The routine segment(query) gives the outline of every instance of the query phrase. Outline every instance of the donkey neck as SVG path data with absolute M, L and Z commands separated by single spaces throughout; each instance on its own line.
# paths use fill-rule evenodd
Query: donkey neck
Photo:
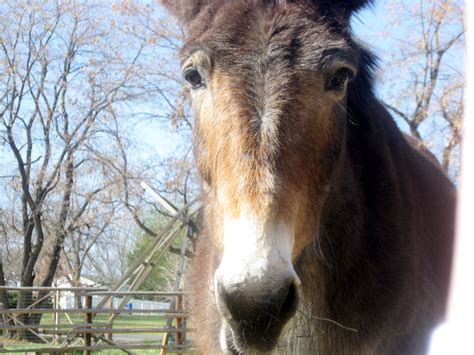
M 365 333 L 368 324 L 379 321 L 380 314 L 387 314 L 386 307 L 393 303 L 393 291 L 402 287 L 398 278 L 394 277 L 397 273 L 403 274 L 404 270 L 394 270 L 396 263 L 389 263 L 390 257 L 399 257 L 404 248 L 400 239 L 402 224 L 396 211 L 403 208 L 401 194 L 397 179 L 397 167 L 404 140 L 391 118 L 374 98 L 365 112 L 358 112 L 359 122 L 348 122 L 347 139 L 336 176 L 326 203 L 326 208 L 319 231 L 310 245 L 302 253 L 297 266 L 297 272 L 302 282 L 302 296 L 300 310 L 293 323 L 294 332 L 312 333 L 306 339 L 304 334 L 299 334 L 296 348 L 303 354 L 305 349 L 322 349 L 320 353 L 325 353 L 325 349 L 331 349 L 330 353 L 349 353 L 361 343 L 368 344 L 377 335 Z M 377 122 L 368 121 L 370 111 L 372 117 L 377 117 Z M 367 170 L 369 166 L 376 166 L 376 170 Z M 335 339 L 340 343 L 329 343 Z M 374 300 L 373 294 L 380 295 Z

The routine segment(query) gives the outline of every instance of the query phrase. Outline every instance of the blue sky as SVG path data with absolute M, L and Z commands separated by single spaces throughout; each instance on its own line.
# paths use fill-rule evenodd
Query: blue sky
M 363 10 L 352 18 L 352 27 L 357 37 L 361 39 L 373 49 L 379 56 L 383 55 L 381 51 L 390 49 L 391 37 L 382 36 L 382 33 L 386 32 L 389 24 L 389 18 L 384 7 L 383 3 L 379 1 Z

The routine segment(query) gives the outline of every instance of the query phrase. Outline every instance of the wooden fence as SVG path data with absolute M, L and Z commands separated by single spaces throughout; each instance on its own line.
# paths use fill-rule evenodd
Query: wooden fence
M 2 335 L 0 347 L 0 353 L 49 353 L 82 352 L 86 354 L 103 350 L 120 350 L 133 355 L 135 350 L 154 350 L 162 355 L 168 353 L 188 353 L 193 351 L 188 333 L 193 331 L 187 325 L 188 314 L 185 308 L 185 292 L 117 292 L 101 289 L 79 288 L 54 288 L 36 287 L 28 288 L 0 287 L 0 293 L 5 292 L 9 294 L 12 303 L 16 301 L 16 307 L 0 304 L 0 331 Z M 133 303 L 144 299 L 148 300 L 148 309 L 133 309 Z M 65 302 L 65 297 L 73 295 L 74 307 Z M 19 342 L 11 340 L 20 336 L 23 340 L 28 338 L 29 342 Z

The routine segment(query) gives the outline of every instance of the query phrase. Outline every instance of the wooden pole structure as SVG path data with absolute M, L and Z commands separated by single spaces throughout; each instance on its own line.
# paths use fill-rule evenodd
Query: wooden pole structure
M 191 215 L 195 213 L 200 207 L 199 203 L 193 210 L 189 209 L 199 201 L 194 199 L 180 209 L 176 210 L 175 214 L 165 226 L 160 233 L 157 234 L 151 241 L 149 246 L 137 259 L 129 268 L 125 274 L 121 278 L 111 289 L 115 291 L 119 290 L 126 285 L 129 280 L 133 276 L 143 268 L 145 259 L 148 258 L 159 250 L 163 244 L 163 240 L 174 228 L 177 221 L 180 221 L 180 226 L 188 223 Z M 96 308 L 102 308 L 108 301 L 108 297 L 104 297 Z
M 197 226 L 191 217 L 200 210 L 201 206 L 198 198 L 192 200 L 179 209 L 162 196 L 148 185 L 143 182 L 142 187 L 152 195 L 172 216 L 171 218 L 162 230 L 154 236 L 148 247 L 128 269 L 118 282 L 110 289 L 113 291 L 118 291 L 123 289 L 126 284 L 129 291 L 137 291 L 146 278 L 155 267 L 161 258 L 168 250 L 183 228 L 186 228 L 186 232 L 182 242 L 180 253 L 180 258 L 173 289 L 175 291 L 179 290 L 180 281 L 184 269 L 188 240 L 193 241 L 193 237 L 197 234 Z M 104 307 L 110 301 L 111 295 L 105 295 L 95 309 L 97 310 Z M 131 295 L 125 295 L 122 300 L 117 309 L 122 309 L 130 299 Z M 119 313 L 114 312 L 109 312 L 109 328 L 111 328 L 114 320 Z M 165 333 L 163 340 L 167 345 L 169 334 Z M 107 335 L 110 341 L 112 337 L 112 330 Z M 72 340 L 68 338 L 63 342 L 66 344 Z M 185 342 L 185 333 L 180 339 Z M 184 320 L 181 319 L 179 324 L 184 325 Z M 129 283 L 133 277 L 133 282 Z M 96 314 L 91 314 L 91 318 Z M 171 320 L 170 328 L 172 324 L 172 318 Z
M 54 292 L 53 305 L 54 309 L 57 310 L 59 309 L 60 305 L 60 295 L 58 290 L 55 290 Z M 56 311 L 53 315 L 53 320 L 56 327 L 54 328 L 57 332 L 59 329 L 59 313 Z M 60 336 L 56 335 L 54 337 L 55 340 L 59 339 L 59 337 Z
M 151 186 L 144 182 L 143 183 L 142 181 L 141 186 L 157 200 L 171 215 L 175 215 L 177 213 L 178 209 L 170 202 L 153 189 Z
M 30 352 L 39 354 L 46 353 L 78 353 L 89 354 L 101 350 L 120 350 L 129 354 L 135 353 L 134 349 L 152 349 L 159 353 L 160 346 L 154 342 L 150 343 L 147 338 L 141 342 L 125 343 L 117 343 L 107 339 L 107 333 L 127 334 L 154 333 L 159 340 L 159 334 L 168 333 L 170 329 L 157 325 L 146 324 L 140 327 L 122 327 L 110 329 L 110 324 L 106 322 L 94 322 L 93 317 L 95 313 L 109 314 L 110 309 L 96 309 L 93 297 L 111 295 L 115 297 L 149 295 L 155 297 L 177 298 L 176 309 L 148 309 L 141 311 L 147 314 L 158 314 L 177 319 L 177 328 L 172 332 L 176 334 L 177 343 L 168 347 L 173 352 L 183 353 L 192 350 L 184 341 L 183 337 L 179 334 L 182 329 L 183 320 L 188 316 L 182 308 L 185 294 L 181 292 L 123 291 L 119 292 L 109 291 L 97 291 L 93 289 L 84 289 L 81 296 L 84 301 L 83 306 L 71 309 L 62 307 L 58 309 L 44 308 L 31 308 L 8 310 L 1 310 L 0 313 L 11 312 L 15 314 L 51 314 L 54 318 L 55 314 L 78 313 L 82 315 L 82 321 L 70 324 L 62 322 L 57 323 L 29 325 L 19 323 L 14 325 L 6 324 L 0 324 L 0 329 L 23 330 L 32 332 L 43 339 L 47 347 L 19 349 L 16 345 L 12 348 L 10 343 L 4 353 Z M 49 336 L 66 336 L 68 341 L 63 345 L 57 346 L 49 341 Z M 59 298 L 54 291 L 49 293 L 55 300 Z M 121 314 L 127 312 L 122 310 Z
M 91 295 L 86 295 L 85 302 L 86 300 L 85 305 L 86 311 L 85 316 L 86 328 L 91 328 L 92 318 L 92 304 L 93 296 Z M 91 344 L 91 338 L 92 334 L 90 332 L 85 332 L 87 333 L 84 333 L 85 346 L 90 348 Z M 91 351 L 86 349 L 85 354 L 86 355 L 90 355 Z
M 130 291 L 136 291 L 145 280 L 147 276 L 151 273 L 161 257 L 168 251 L 169 247 L 179 234 L 183 226 L 181 226 L 165 239 L 158 250 L 156 255 L 152 254 L 148 255 L 146 259 L 142 262 L 144 266 L 138 274 L 137 274 L 135 279 L 132 283 L 129 288 Z M 120 309 L 126 305 L 130 298 L 130 296 L 125 296 L 122 300 L 117 308 Z M 116 316 L 115 312 L 110 320 L 108 321 L 112 321 Z
M 176 333 L 176 338 L 175 336 L 176 341 L 176 345 L 180 346 L 184 344 L 183 333 L 180 331 Z M 177 298 L 177 302 L 176 309 L 178 310 L 182 310 L 183 308 L 183 296 L 178 294 Z M 177 320 L 177 329 L 181 330 L 183 327 L 183 317 L 182 319 L 179 315 L 176 320 Z M 180 354 L 182 353 L 177 353 Z
M 186 232 L 181 243 L 180 256 L 177 267 L 176 274 L 173 286 L 173 292 L 179 291 L 181 279 L 184 269 L 186 253 L 187 244 L 189 237 L 189 233 L 191 233 L 191 228 L 186 226 Z M 177 299 L 172 301 L 171 308 L 176 308 L 181 307 L 182 310 L 182 296 L 180 295 Z M 184 342 L 185 338 L 181 332 L 177 332 L 175 337 L 177 344 L 182 344 Z M 164 346 L 168 345 L 169 338 L 171 332 L 167 332 L 163 338 L 162 345 Z M 168 318 L 166 324 L 166 328 L 172 330 L 172 326 L 173 318 Z M 177 319 L 177 327 L 178 329 L 182 328 L 183 324 L 182 318 Z M 166 349 L 162 349 L 159 355 L 163 355 L 166 353 Z M 178 334 L 179 336 L 179 343 L 178 342 Z
M 181 244 L 180 255 L 173 287 L 173 291 L 178 291 L 180 286 L 181 279 L 184 271 L 186 253 L 188 240 L 192 240 L 190 235 L 197 232 L 197 228 L 195 224 L 189 219 L 186 228 L 186 232 Z M 143 182 L 141 186 L 147 191 L 169 212 L 175 216 L 178 212 L 177 208 L 147 184 Z M 178 332 L 175 338 L 178 345 L 184 344 L 187 335 L 183 332 Z M 182 296 L 178 296 L 178 298 L 171 303 L 171 307 L 174 308 L 183 307 L 183 301 Z M 168 345 L 170 335 L 170 331 L 164 335 L 162 343 L 163 346 Z M 181 318 L 177 318 L 177 328 L 181 329 L 185 326 L 184 322 L 186 321 Z M 166 328 L 172 330 L 173 318 L 168 318 Z M 159 355 L 163 355 L 167 352 L 163 348 Z
M 113 323 L 110 319 L 113 319 L 113 313 L 109 313 L 109 320 L 108 328 L 109 332 L 107 334 L 107 338 L 109 341 L 113 341 L 113 335 L 112 331 Z M 109 309 L 113 309 L 113 301 L 114 297 L 112 295 L 109 300 Z

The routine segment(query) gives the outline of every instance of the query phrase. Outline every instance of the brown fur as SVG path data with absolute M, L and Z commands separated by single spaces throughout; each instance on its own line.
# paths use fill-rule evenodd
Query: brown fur
M 187 38 L 182 54 L 186 65 L 199 66 L 205 74 L 206 88 L 194 91 L 196 162 L 203 182 L 204 226 L 191 272 L 190 284 L 197 346 L 201 354 L 219 354 L 219 330 L 222 319 L 216 307 L 212 287 L 213 276 L 222 256 L 222 215 L 238 216 L 243 209 L 249 209 L 263 220 L 270 212 L 295 226 L 294 264 L 301 282 L 299 310 L 286 327 L 274 352 L 295 354 L 425 354 L 430 331 L 443 319 L 449 280 L 454 222 L 455 189 L 430 155 L 402 135 L 389 114 L 373 95 L 371 77 L 373 58 L 362 46 L 353 40 L 347 24 L 351 13 L 367 1 L 284 0 L 196 1 L 162 1 L 186 26 Z M 356 76 L 345 91 L 328 90 L 325 83 L 340 66 L 355 68 Z M 356 330 L 352 331 L 323 319 L 329 319 Z

